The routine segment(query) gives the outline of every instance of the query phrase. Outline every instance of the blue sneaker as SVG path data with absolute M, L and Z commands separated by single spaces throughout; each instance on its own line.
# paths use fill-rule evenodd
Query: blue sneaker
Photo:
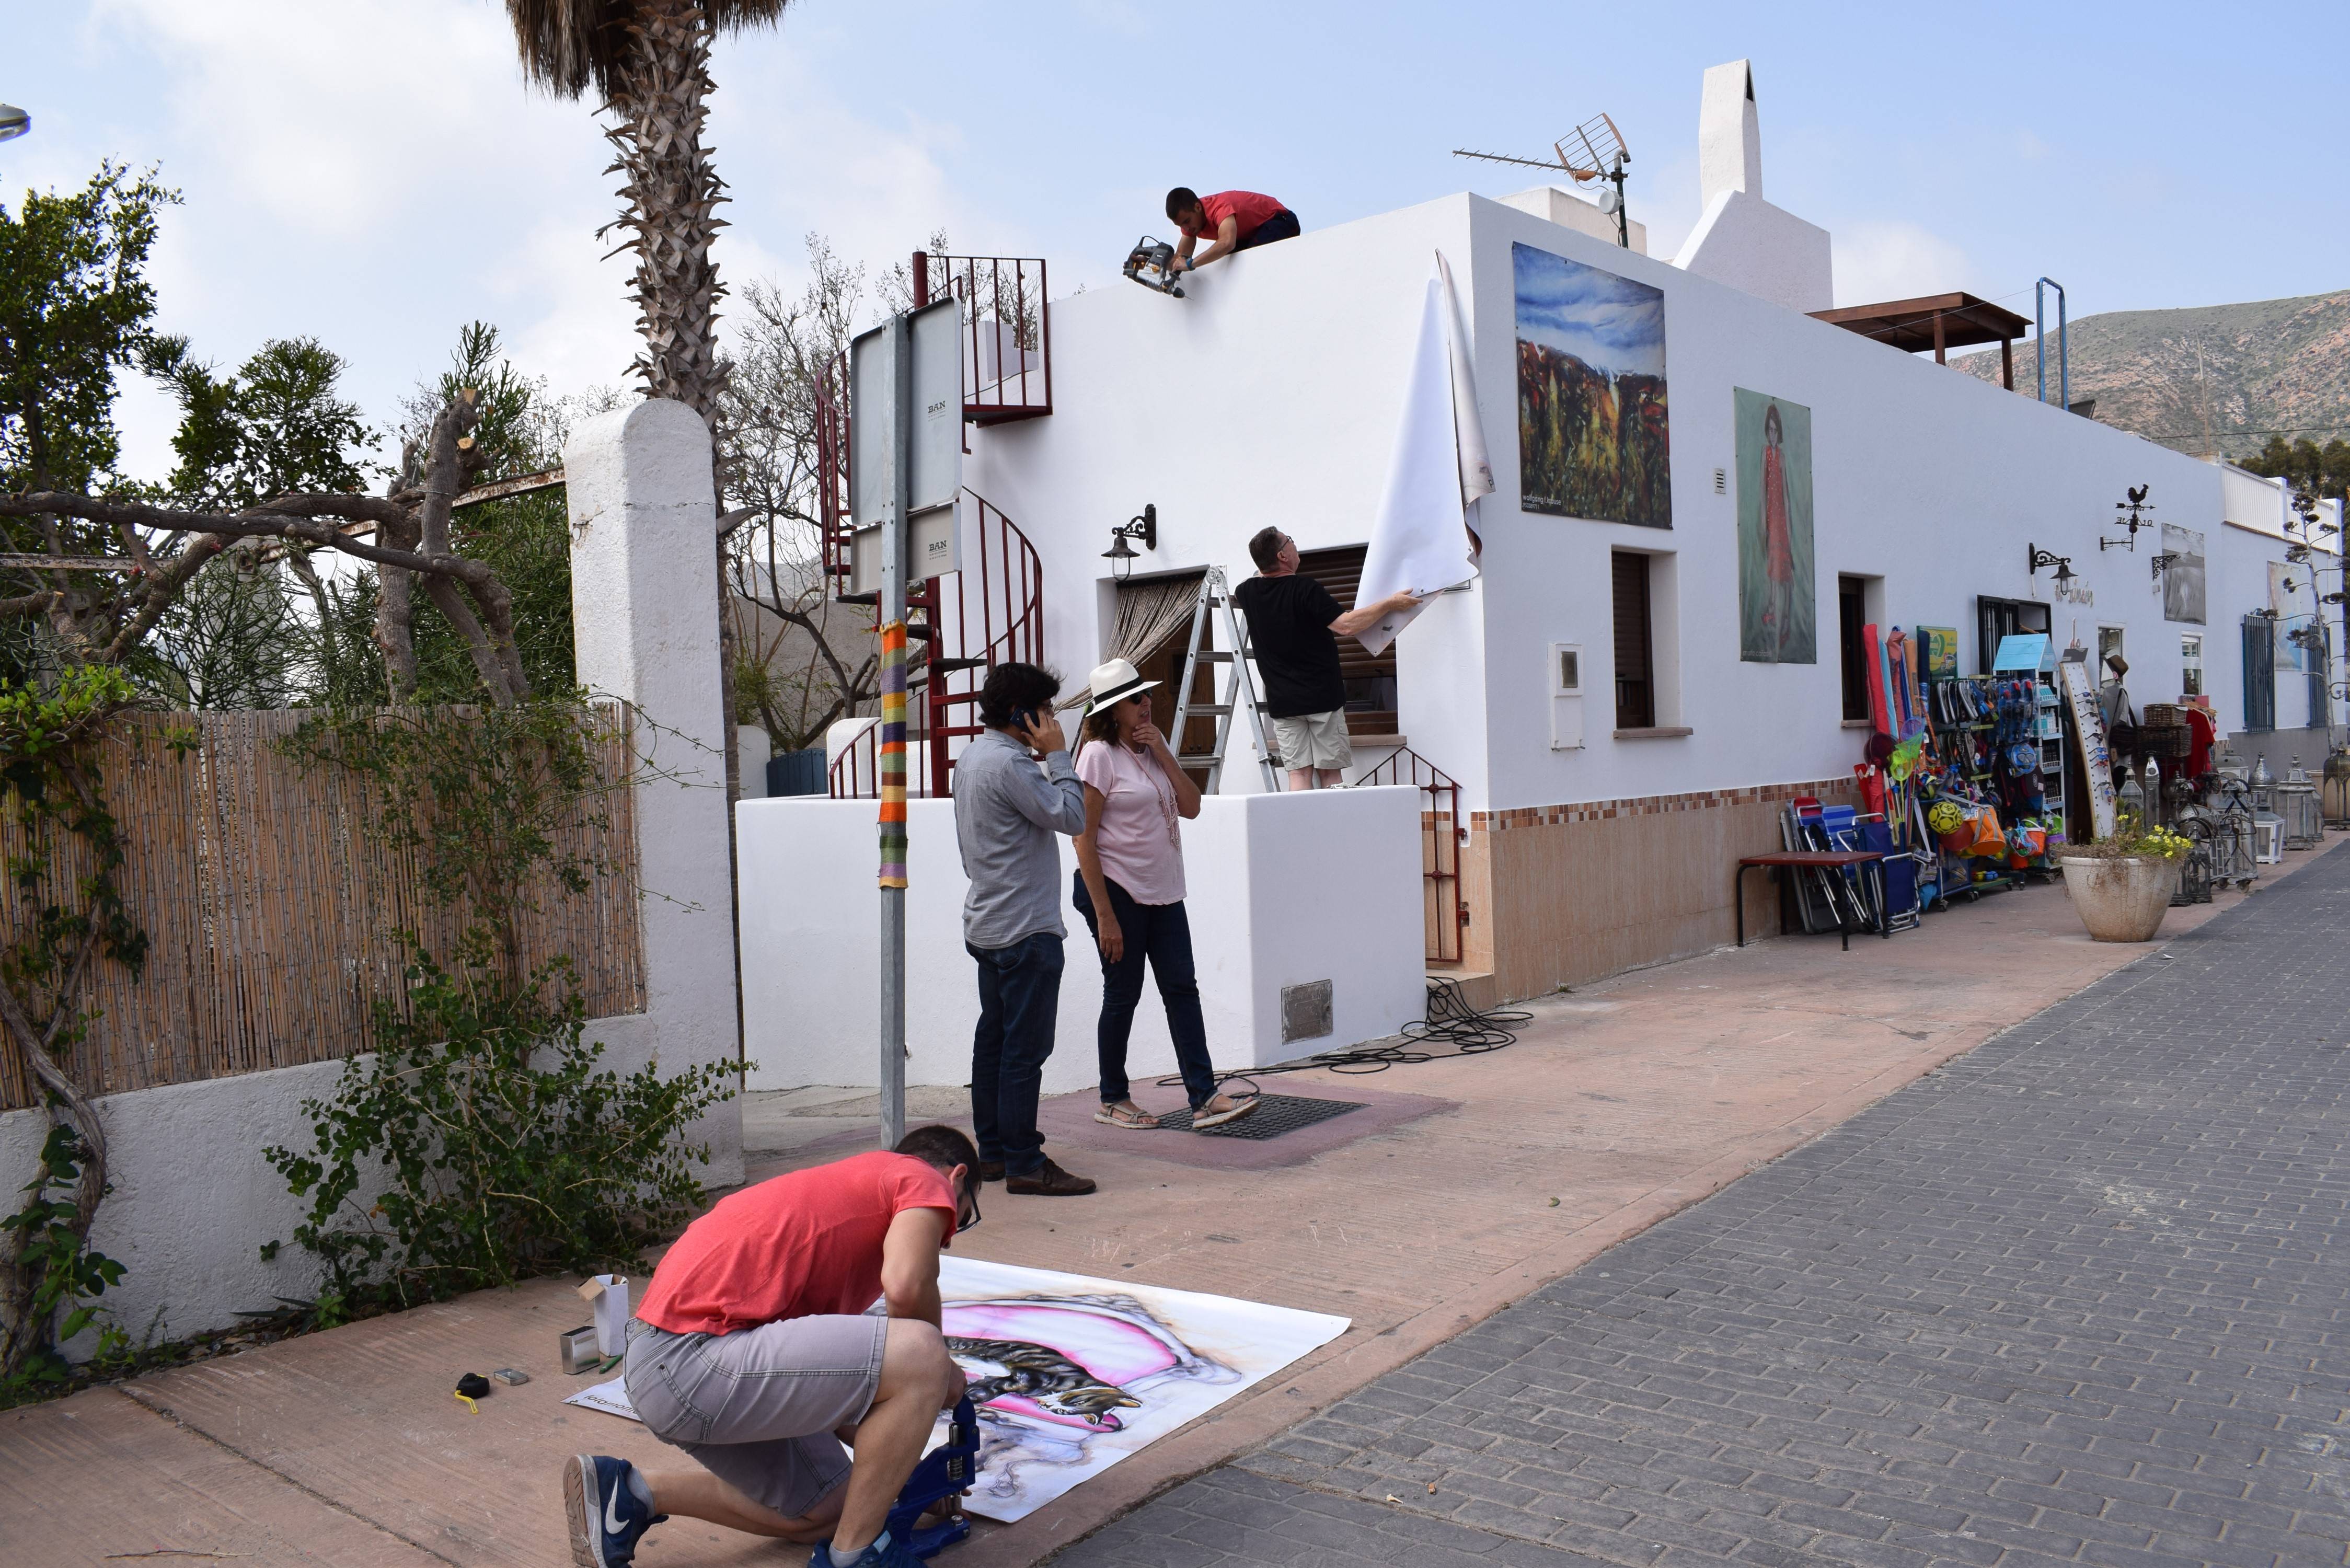
M 924 1568 L 923 1563 L 893 1532 L 886 1531 L 860 1553 L 846 1562 L 834 1558 L 829 1542 L 819 1543 L 812 1552 L 809 1568 Z
M 628 1484 L 633 1466 L 627 1460 L 606 1456 L 577 1455 L 566 1465 L 564 1485 L 573 1560 L 577 1568 L 629 1568 L 637 1543 L 652 1525 L 669 1517 L 653 1513 Z

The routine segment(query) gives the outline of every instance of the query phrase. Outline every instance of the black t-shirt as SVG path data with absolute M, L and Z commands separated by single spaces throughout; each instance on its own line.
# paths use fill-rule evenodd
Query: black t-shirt
M 1275 577 L 1253 576 L 1237 585 L 1233 600 L 1247 617 L 1250 639 L 1265 687 L 1265 712 L 1271 717 L 1295 717 L 1344 709 L 1345 694 L 1336 640 L 1328 628 L 1343 612 L 1337 602 L 1319 582 L 1297 573 Z

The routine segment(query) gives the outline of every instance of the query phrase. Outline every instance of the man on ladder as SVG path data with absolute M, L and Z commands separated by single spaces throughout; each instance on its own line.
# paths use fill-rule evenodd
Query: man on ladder
M 1250 539 L 1250 552 L 1260 572 L 1233 589 L 1232 598 L 1247 618 L 1250 641 L 1265 689 L 1264 714 L 1270 718 L 1290 790 L 1338 787 L 1353 760 L 1344 711 L 1346 698 L 1336 639 L 1360 633 L 1388 615 L 1418 605 L 1419 597 L 1405 589 L 1376 603 L 1344 612 L 1323 585 L 1298 573 L 1299 554 L 1294 539 L 1270 525 Z

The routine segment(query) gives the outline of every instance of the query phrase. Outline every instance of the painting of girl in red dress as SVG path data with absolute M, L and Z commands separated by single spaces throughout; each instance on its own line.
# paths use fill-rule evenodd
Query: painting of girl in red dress
M 1816 663 L 1816 600 L 1814 558 L 1810 410 L 1804 406 L 1736 388 L 1735 411 L 1742 659 L 1750 662 Z

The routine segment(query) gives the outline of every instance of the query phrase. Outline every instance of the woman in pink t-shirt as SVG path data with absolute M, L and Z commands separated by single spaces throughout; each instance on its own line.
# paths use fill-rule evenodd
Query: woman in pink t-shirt
M 1104 997 L 1098 1029 L 1101 1106 L 1095 1119 L 1107 1125 L 1139 1129 L 1157 1127 L 1159 1121 L 1131 1100 L 1126 1064 L 1133 1017 L 1140 1000 L 1146 958 L 1161 997 L 1197 1131 L 1228 1123 L 1254 1110 L 1256 1100 L 1219 1094 L 1208 1051 L 1187 917 L 1179 821 L 1200 814 L 1201 794 L 1152 721 L 1149 691 L 1160 683 L 1141 679 L 1130 661 L 1115 659 L 1095 670 L 1076 771 L 1084 786 L 1087 826 L 1075 841 L 1079 867 L 1073 900 L 1093 932 L 1103 961 Z

